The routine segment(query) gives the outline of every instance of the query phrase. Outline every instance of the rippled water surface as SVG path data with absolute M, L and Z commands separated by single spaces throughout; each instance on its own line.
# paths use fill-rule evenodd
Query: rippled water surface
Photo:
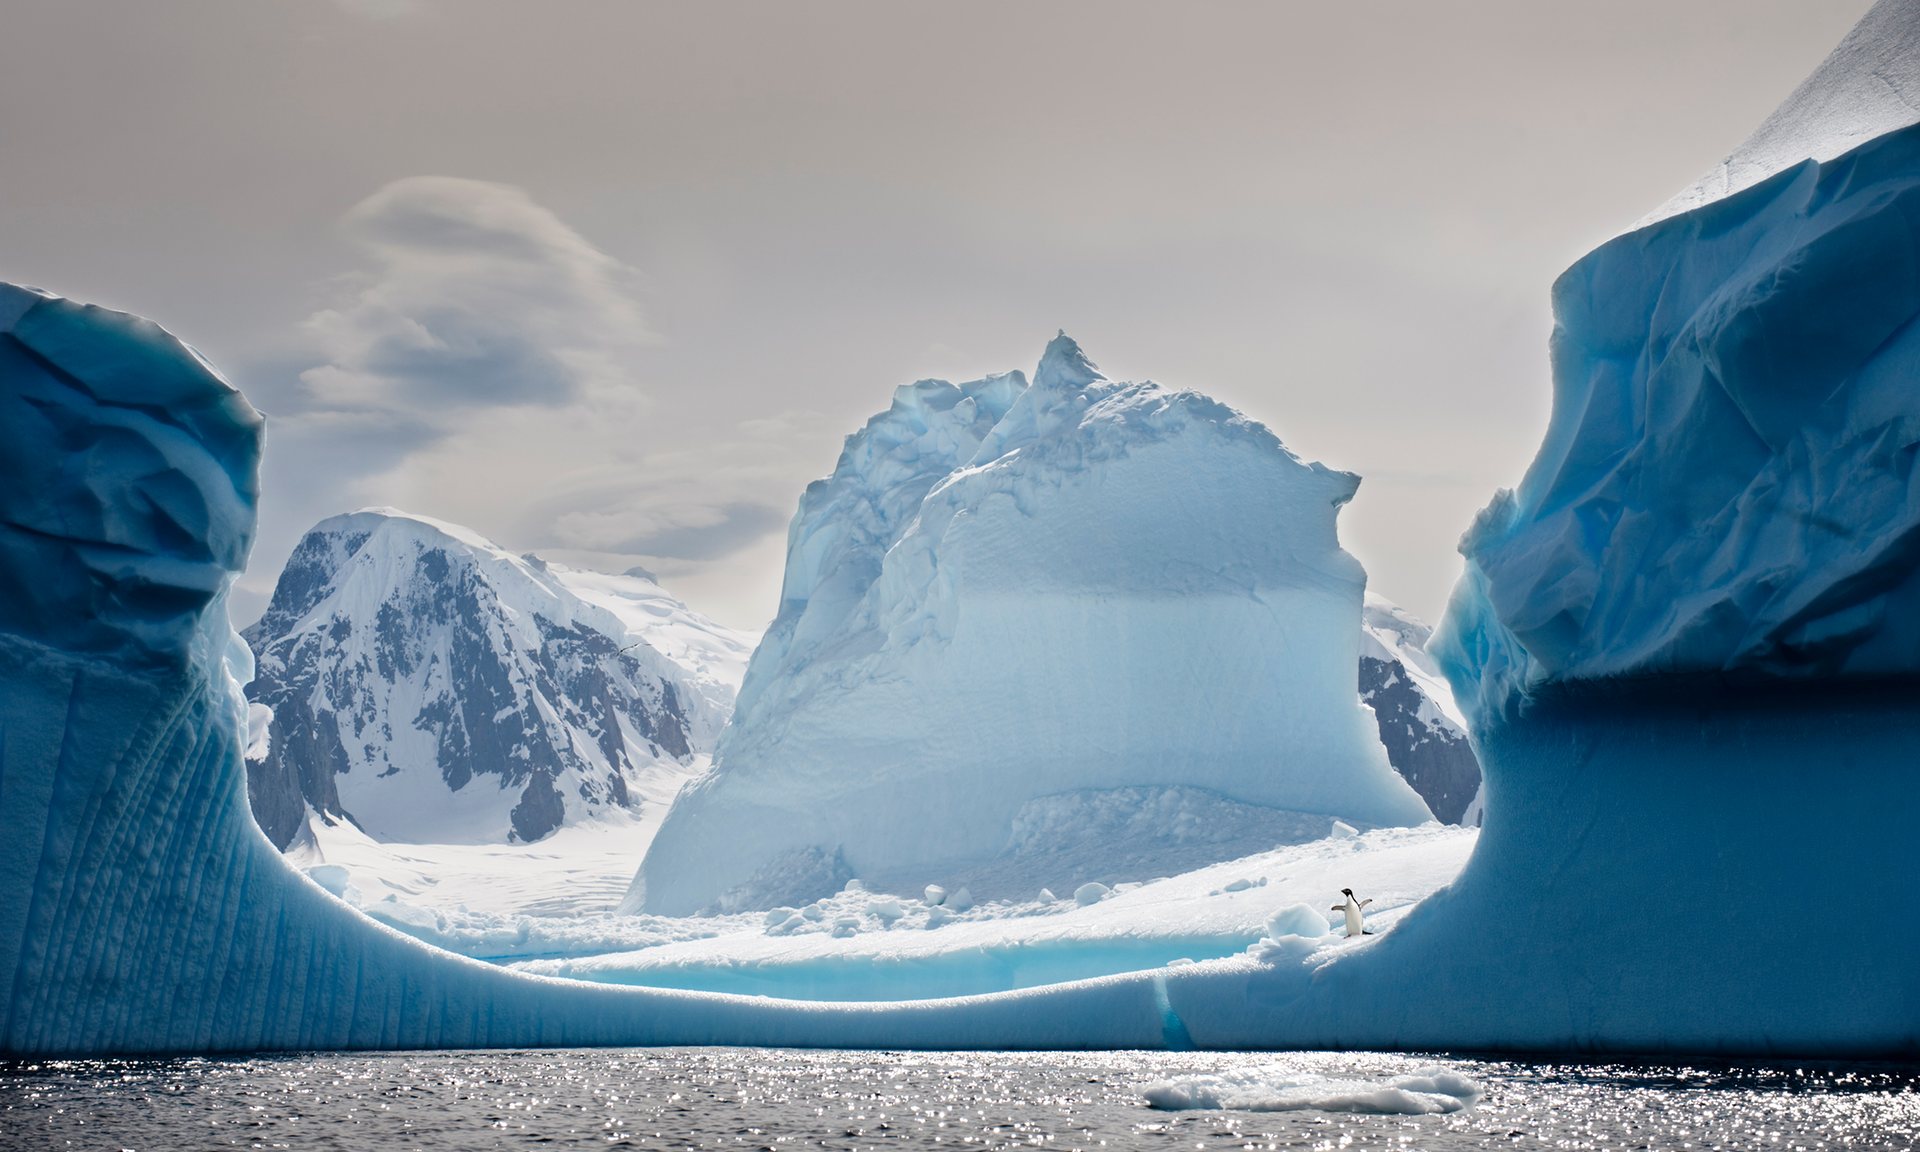
M 1920 1146 L 1920 1070 L 1882 1066 L 1718 1067 L 1676 1065 L 1551 1064 L 1375 1054 L 969 1053 L 863 1053 L 738 1049 L 663 1049 L 295 1056 L 231 1060 L 0 1062 L 0 1146 L 161 1150 L 198 1148 L 479 1149 L 545 1147 L 731 1148 L 1121 1148 L 1906 1149 Z M 1153 1110 L 1141 1090 L 1148 1084 L 1228 1078 L 1239 1084 L 1274 1084 L 1275 1098 L 1294 1102 L 1320 1084 L 1367 1085 L 1434 1075 L 1469 1078 L 1483 1091 L 1476 1105 L 1445 1115 Z M 1336 1104 L 1355 1093 L 1327 1093 Z

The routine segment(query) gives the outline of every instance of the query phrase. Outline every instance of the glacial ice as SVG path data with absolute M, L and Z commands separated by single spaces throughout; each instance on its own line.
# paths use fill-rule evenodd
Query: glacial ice
M 1363 571 L 1335 540 L 1335 518 L 1358 478 L 1299 460 L 1266 428 L 1199 394 L 1106 379 L 1064 333 L 1049 345 L 1030 388 L 1014 373 L 957 387 L 933 381 L 908 386 L 848 444 L 832 476 L 810 488 L 792 525 L 781 613 L 754 659 L 711 772 L 683 791 L 644 860 L 627 907 L 665 914 L 788 903 L 831 892 L 851 876 L 898 893 L 965 880 L 981 896 L 1102 879 L 1004 861 L 1021 823 L 1073 808 L 1093 818 L 1116 791 L 1178 786 L 1282 823 L 1293 813 L 1335 816 L 1376 826 L 1423 823 L 1431 814 L 1390 765 L 1354 689 Z M 1140 844 L 1106 835 L 1099 846 L 1140 857 Z M 1149 842 L 1167 830 L 1140 827 Z

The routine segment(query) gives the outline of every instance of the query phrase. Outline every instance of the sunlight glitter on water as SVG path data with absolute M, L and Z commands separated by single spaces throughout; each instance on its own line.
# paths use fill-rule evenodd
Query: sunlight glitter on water
M 895 1053 L 728 1049 L 661 1049 L 320 1055 L 150 1061 L 46 1061 L 0 1064 L 0 1146 L 27 1148 L 493 1149 L 535 1146 L 724 1149 L 931 1147 L 1394 1149 L 1908 1149 L 1920 1144 L 1920 1070 L 1884 1066 L 1724 1067 L 1677 1065 L 1524 1063 L 1366 1053 Z M 1472 1081 L 1485 1094 L 1464 1110 L 1435 1116 L 1338 1112 L 1156 1111 L 1148 1107 L 1144 1087 L 1185 1077 L 1294 1084 L 1378 1085 L 1436 1075 Z

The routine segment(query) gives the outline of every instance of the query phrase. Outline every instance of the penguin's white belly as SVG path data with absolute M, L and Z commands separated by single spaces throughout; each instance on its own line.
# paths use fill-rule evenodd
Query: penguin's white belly
M 1357 904 L 1349 901 L 1344 908 L 1346 932 L 1348 936 L 1356 936 L 1364 933 L 1364 924 L 1362 910 Z

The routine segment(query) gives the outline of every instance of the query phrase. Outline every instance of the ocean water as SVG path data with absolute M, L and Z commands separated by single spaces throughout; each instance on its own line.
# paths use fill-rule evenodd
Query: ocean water
M 1659 1063 L 1540 1063 L 1391 1054 L 925 1053 L 722 1049 L 655 1049 L 296 1055 L 229 1059 L 87 1060 L 0 1063 L 0 1147 L 10 1149 L 405 1149 L 446 1150 L 603 1147 L 673 1149 L 1038 1148 L 1061 1149 L 1908 1149 L 1920 1147 L 1920 1068 L 1834 1065 L 1724 1066 Z M 1149 1105 L 1224 1095 L 1238 1105 L 1293 1110 L 1164 1110 Z

